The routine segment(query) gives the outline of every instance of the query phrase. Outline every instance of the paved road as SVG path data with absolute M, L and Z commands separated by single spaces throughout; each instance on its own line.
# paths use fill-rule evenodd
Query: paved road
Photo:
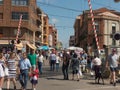
M 61 70 L 58 72 L 51 72 L 49 69 L 49 67 L 47 63 L 45 66 L 44 64 L 44 68 L 43 71 L 44 69 L 43 75 L 40 76 L 39 80 L 39 84 L 37 86 L 36 90 L 120 90 L 120 84 L 116 84 L 118 85 L 115 87 L 109 84 L 108 80 L 105 80 L 105 85 L 99 84 L 94 84 L 94 78 L 89 76 L 89 75 L 86 76 L 82 78 L 81 79 L 79 82 L 75 80 L 73 80 L 75 81 L 71 80 L 71 74 L 69 75 L 70 79 L 69 77 L 70 80 L 63 80 L 63 78 Z M 18 81 L 17 82 L 17 90 L 20 90 L 20 85 Z M 31 85 L 29 81 L 28 85 L 28 89 L 26 90 L 31 90 Z M 12 85 L 11 85 L 11 88 L 14 86 Z M 6 87 L 5 83 L 4 86 L 5 87 Z M 11 90 L 15 90 L 13 89 L 11 89 Z M 10 83 L 12 84 L 12 82 Z

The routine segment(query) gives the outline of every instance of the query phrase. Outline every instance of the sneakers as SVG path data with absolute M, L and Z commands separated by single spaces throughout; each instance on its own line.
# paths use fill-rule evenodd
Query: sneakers
M 110 84 L 113 84 L 113 82 L 110 82 Z

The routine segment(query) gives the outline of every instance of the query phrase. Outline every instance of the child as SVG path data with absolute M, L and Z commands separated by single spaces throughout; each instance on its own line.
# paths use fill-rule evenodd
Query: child
M 39 71 L 37 67 L 36 69 L 32 69 L 32 72 L 30 76 L 30 80 L 32 85 L 32 89 L 35 90 L 36 90 L 36 84 L 38 83 Z

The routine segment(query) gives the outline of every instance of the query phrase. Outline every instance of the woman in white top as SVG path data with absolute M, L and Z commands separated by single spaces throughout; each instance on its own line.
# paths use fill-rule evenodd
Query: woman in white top
M 102 63 L 100 58 L 96 56 L 94 56 L 93 62 L 92 60 L 93 66 L 95 68 L 93 68 L 95 72 L 95 78 L 96 80 L 99 75 L 100 70 L 101 66 Z
M 1 52 L 0 55 L 0 90 L 2 90 L 2 88 L 4 80 L 4 75 L 5 77 L 3 64 L 4 63 L 3 60 L 4 62 L 3 58 L 3 54 Z
M 61 59 L 58 53 L 57 52 L 56 59 L 56 69 L 57 73 L 59 69 L 59 66 Z
M 41 52 L 39 52 L 39 55 L 37 59 L 38 59 L 37 62 L 38 60 L 38 65 L 39 73 L 42 74 L 42 67 L 44 59 L 44 58 Z

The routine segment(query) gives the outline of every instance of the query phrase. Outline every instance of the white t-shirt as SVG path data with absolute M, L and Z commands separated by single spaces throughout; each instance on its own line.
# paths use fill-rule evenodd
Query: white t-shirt
M 43 59 L 44 59 L 43 55 L 39 55 L 41 56 L 38 56 L 38 62 L 42 62 L 43 64 Z
M 101 63 L 102 63 L 100 58 L 96 57 L 92 62 L 93 62 L 93 65 L 101 65 Z
M 59 56 L 56 56 L 56 63 L 60 63 L 60 61 L 61 61 Z
M 4 77 L 5 76 L 4 71 L 1 63 L 0 66 L 0 77 Z
M 108 62 L 111 68 L 112 67 L 118 67 L 118 62 L 119 56 L 116 54 L 110 54 L 108 57 Z

